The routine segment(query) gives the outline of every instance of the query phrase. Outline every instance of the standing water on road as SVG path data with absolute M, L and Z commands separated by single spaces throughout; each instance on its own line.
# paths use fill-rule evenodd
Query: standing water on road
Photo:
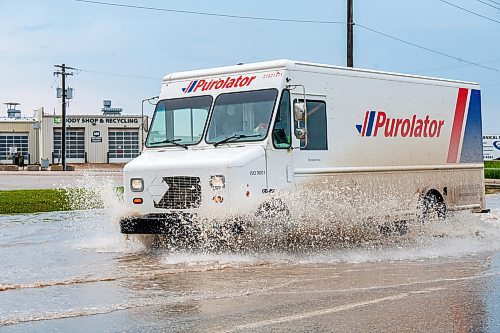
M 211 331 L 330 331 L 333 324 L 339 330 L 361 330 L 367 327 L 381 331 L 409 330 L 418 327 L 422 330 L 455 331 L 459 329 L 496 332 L 500 330 L 500 195 L 489 195 L 486 202 L 493 212 L 477 216 L 467 212 L 455 213 L 443 223 L 428 225 L 410 231 L 407 235 L 369 238 L 357 233 L 331 235 L 331 246 L 325 246 L 325 238 L 315 244 L 315 230 L 307 230 L 308 236 L 295 235 L 293 247 L 277 246 L 279 236 L 273 235 L 273 243 L 266 243 L 269 230 L 250 239 L 240 239 L 237 247 L 213 246 L 200 246 L 193 250 L 188 247 L 150 247 L 145 239 L 120 235 L 118 219 L 123 209 L 114 194 L 104 186 L 99 192 L 105 196 L 106 208 L 75 211 L 17 215 L 0 215 L 0 331 L 108 331 L 153 332 L 159 329 L 172 332 Z M 404 311 L 408 316 L 396 321 L 389 311 Z M 426 315 L 426 324 L 414 319 Z M 260 241 L 259 246 L 244 243 Z M 435 322 L 428 316 L 440 316 Z

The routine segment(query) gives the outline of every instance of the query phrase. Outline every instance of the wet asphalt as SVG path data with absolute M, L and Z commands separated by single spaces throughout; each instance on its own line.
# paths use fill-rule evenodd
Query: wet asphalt
M 201 250 L 154 248 L 146 241 L 120 235 L 112 209 L 0 216 L 0 332 L 318 332 L 500 332 L 500 194 L 486 197 L 493 213 L 482 216 L 464 215 L 450 222 L 449 229 L 443 228 L 401 240 L 332 247 L 328 249 L 280 250 L 262 248 L 257 251 L 207 251 Z

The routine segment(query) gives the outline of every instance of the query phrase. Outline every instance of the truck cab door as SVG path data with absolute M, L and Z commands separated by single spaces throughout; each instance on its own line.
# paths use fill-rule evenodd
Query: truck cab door
M 267 191 L 271 193 L 282 189 L 289 188 L 294 186 L 293 177 L 292 152 L 291 148 L 293 135 L 292 130 L 293 123 L 290 93 L 288 89 L 284 89 L 281 95 L 277 112 L 274 123 L 269 133 L 270 137 L 268 149 L 266 150 L 267 178 L 268 187 Z
M 328 121 L 326 103 L 326 97 L 317 95 L 292 94 L 293 124 L 293 134 L 292 139 L 293 155 L 294 179 L 297 184 L 317 175 L 320 168 L 324 168 L 332 163 L 331 158 L 331 152 L 329 154 L 327 125 Z

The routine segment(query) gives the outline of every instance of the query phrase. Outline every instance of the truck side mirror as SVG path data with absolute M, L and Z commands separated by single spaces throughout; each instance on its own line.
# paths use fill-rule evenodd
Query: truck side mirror
M 300 121 L 304 119 L 305 113 L 305 104 L 303 103 L 295 103 L 294 106 L 294 116 L 296 121 Z
M 295 130 L 295 134 L 296 138 L 301 140 L 306 138 L 307 134 L 307 130 L 304 128 L 298 128 Z

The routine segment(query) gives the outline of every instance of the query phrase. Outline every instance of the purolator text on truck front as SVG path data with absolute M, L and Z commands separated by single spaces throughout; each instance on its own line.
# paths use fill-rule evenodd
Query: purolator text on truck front
M 402 200 L 395 210 L 384 214 L 395 219 L 420 218 L 433 215 L 443 218 L 447 211 L 463 209 L 482 211 L 484 207 L 480 87 L 474 83 L 341 67 L 287 60 L 273 61 L 169 74 L 165 77 L 143 153 L 124 167 L 125 202 L 129 208 L 129 216 L 121 219 L 121 232 L 126 233 L 167 233 L 177 222 L 194 223 L 202 216 L 223 219 L 246 216 L 275 208 L 286 209 L 287 201 L 275 199 L 278 194 L 306 191 L 311 189 L 345 191 L 354 188 L 375 201 L 391 195 Z

